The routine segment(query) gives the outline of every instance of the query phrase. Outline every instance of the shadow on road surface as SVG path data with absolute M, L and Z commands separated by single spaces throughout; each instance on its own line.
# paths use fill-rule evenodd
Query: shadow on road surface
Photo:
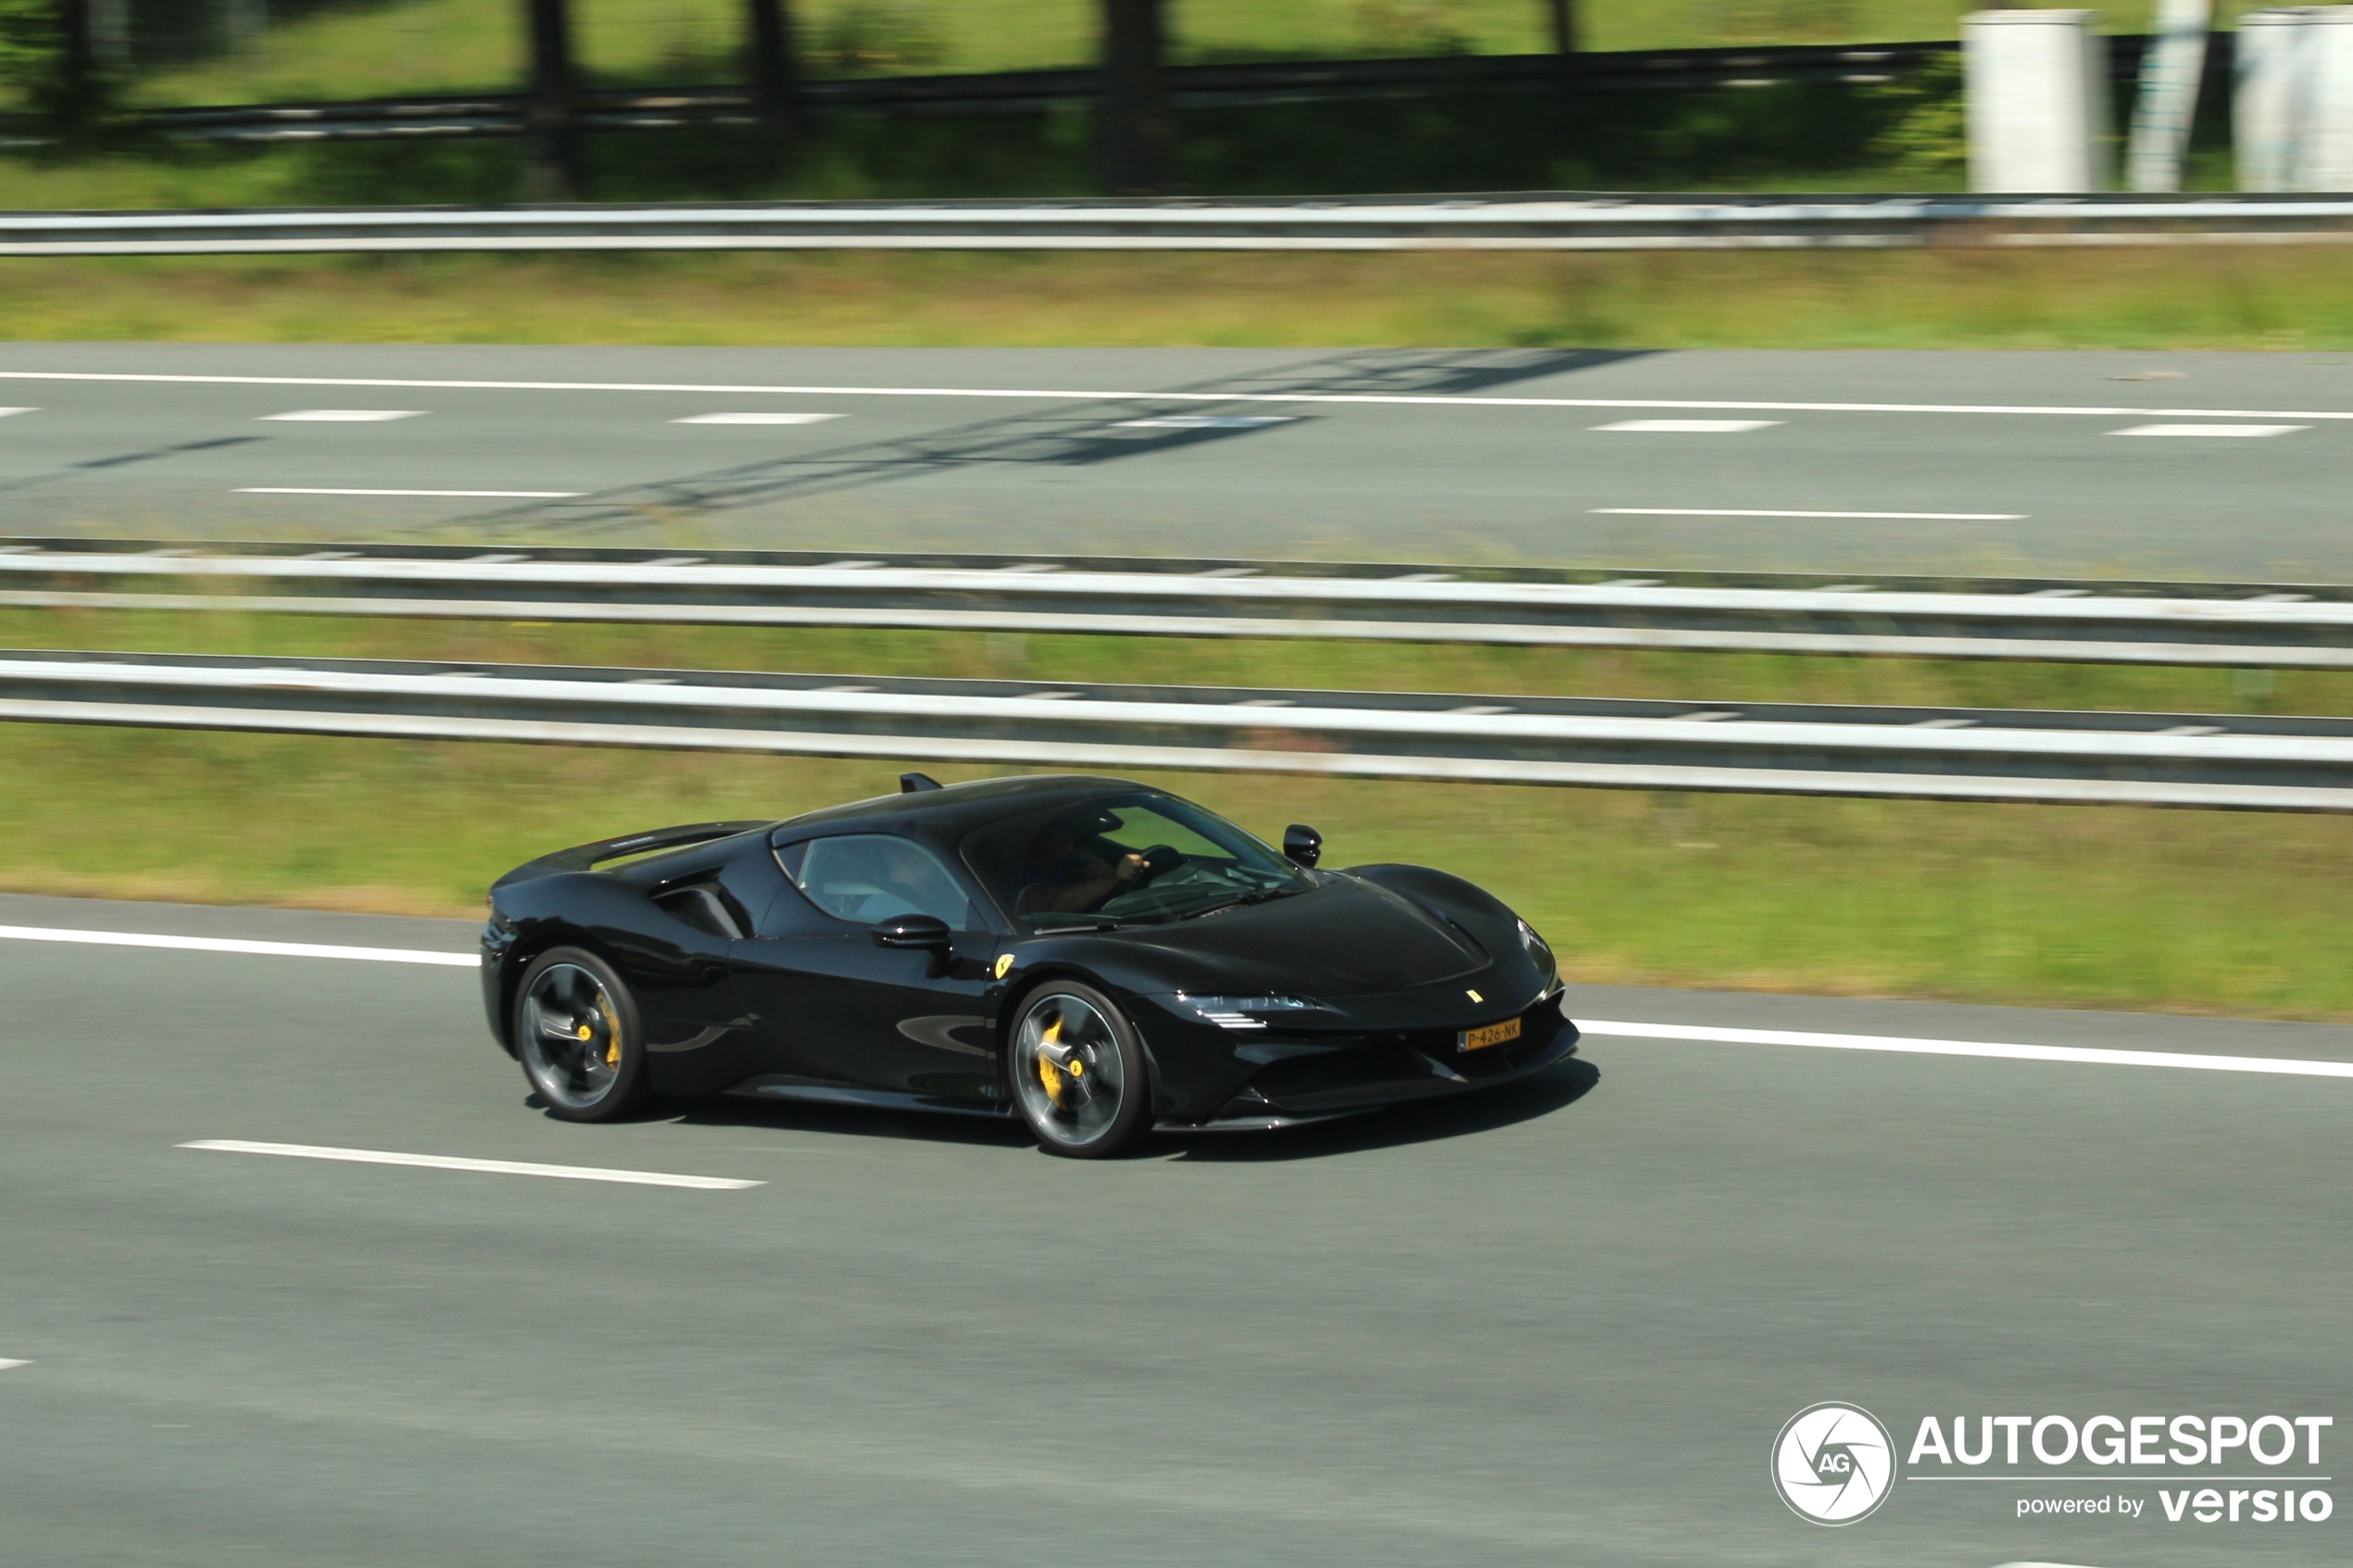
M 1410 1105 L 1294 1129 L 1260 1133 L 1164 1134 L 1146 1140 L 1136 1156 L 1195 1162 L 1286 1160 L 1319 1158 L 1475 1135 L 1549 1115 L 1579 1100 L 1598 1083 L 1599 1071 L 1587 1061 L 1572 1059 L 1530 1080 L 1444 1100 Z M 875 1138 L 915 1139 L 936 1143 L 1022 1149 L 1034 1144 L 1026 1129 L 1013 1117 L 973 1116 L 770 1100 L 715 1098 L 686 1106 L 662 1105 L 631 1120 L 691 1127 L 771 1129 Z
M 1281 401 L 1300 396 L 1411 397 L 1482 395 L 1520 383 L 1581 371 L 1643 357 L 1648 351 L 1527 349 L 1486 350 L 1370 350 L 1340 353 L 1151 393 L 1061 401 L 941 430 L 790 455 L 525 507 L 503 508 L 464 521 L 473 525 L 611 533 L 649 524 L 667 524 L 776 502 L 856 490 L 988 465 L 1082 467 L 1265 434 L 1312 419 L 1315 405 Z

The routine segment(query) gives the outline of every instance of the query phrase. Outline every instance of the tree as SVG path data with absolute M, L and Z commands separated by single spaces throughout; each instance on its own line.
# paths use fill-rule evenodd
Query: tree
M 785 0 L 748 0 L 753 101 L 761 124 L 777 139 L 800 129 L 803 109 L 799 90 L 799 63 L 795 28 Z
M 94 20 L 89 0 L 0 0 L 0 81 L 22 86 L 38 111 L 68 136 L 87 130 L 102 111 L 105 84 L 95 48 Z
M 531 48 L 531 71 L 524 118 L 527 187 L 535 200 L 574 200 L 580 189 L 577 140 L 573 111 L 574 74 L 571 38 L 570 0 L 526 0 Z
M 1161 74 L 1164 44 L 1164 0 L 1102 0 L 1101 93 L 1098 122 L 1104 182 L 1116 194 L 1147 194 L 1166 189 L 1174 176 L 1176 142 Z
M 1576 0 L 1544 0 L 1551 31 L 1558 74 L 1565 88 L 1573 88 L 1579 73 L 1580 45 Z

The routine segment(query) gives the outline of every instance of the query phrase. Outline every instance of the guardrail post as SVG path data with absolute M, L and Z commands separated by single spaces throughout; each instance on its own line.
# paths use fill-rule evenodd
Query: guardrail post
M 2108 132 L 2108 56 L 2105 43 L 2094 31 L 2098 13 L 2086 10 L 2005 10 L 1974 13 L 1964 19 L 1969 154 L 1972 189 L 1982 192 L 2052 194 L 2084 193 L 2105 189 Z

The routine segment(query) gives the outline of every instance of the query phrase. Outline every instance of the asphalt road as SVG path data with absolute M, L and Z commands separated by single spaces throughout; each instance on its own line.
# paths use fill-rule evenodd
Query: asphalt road
M 2344 1320 L 2353 1273 L 2340 1233 L 2353 1178 L 2344 1131 L 2353 1080 L 1592 1036 L 1580 1064 L 1531 1092 L 1288 1136 L 1164 1143 L 1107 1166 L 1052 1161 L 997 1127 L 776 1107 L 718 1107 L 606 1129 L 546 1121 L 485 1035 L 470 972 L 453 967 L 0 940 L 0 1358 L 29 1363 L 0 1371 L 0 1557 L 13 1568 L 116 1565 L 1004 1563 L 1863 1565 L 2343 1563 L 2353 1523 L 2167 1524 L 2151 1480 L 2092 1472 L 1936 1484 L 1914 1465 L 1877 1515 L 1839 1531 L 1803 1523 L 1769 1489 L 1766 1456 L 1784 1420 L 1817 1400 L 1859 1401 L 1907 1441 L 1926 1414 L 2328 1414 L 2321 1476 L 2353 1436 Z M 2353 1029 L 1589 989 L 1581 1016 L 2353 1061 Z M 8 897 L 0 923 L 465 951 L 463 923 Z M 713 1192 L 181 1149 L 214 1137 L 735 1177 L 766 1185 Z M 2145 1498 L 2145 1515 L 2020 1520 L 2018 1500 L 2106 1494 Z
M 1652 566 L 2343 580 L 2353 565 L 2341 477 L 2353 468 L 2353 356 L 2085 353 L 727 349 L 12 345 L 1 353 L 0 414 L 0 514 L 8 532 L 597 540 L 749 546 L 1322 556 Z M 1722 429 L 1614 428 L 1659 420 Z M 321 411 L 399 418 L 285 420 Z

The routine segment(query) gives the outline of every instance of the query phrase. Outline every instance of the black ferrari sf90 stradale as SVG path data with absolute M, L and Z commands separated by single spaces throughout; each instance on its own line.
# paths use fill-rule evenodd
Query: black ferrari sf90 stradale
M 1319 871 L 1319 835 L 1294 825 L 1279 853 L 1201 806 L 1133 783 L 1082 775 L 1013 778 L 944 786 L 910 773 L 899 794 L 777 822 L 707 823 L 607 841 L 535 859 L 496 883 L 483 940 L 482 985 L 491 1026 L 552 1115 L 579 1122 L 615 1118 L 652 1096 L 737 1095 L 1022 1117 L 1047 1150 L 1075 1157 L 1109 1155 L 1150 1130 L 1272 1129 L 1508 1082 L 1540 1072 L 1575 1050 L 1553 955 L 1535 930 L 1478 886 L 1435 870 L 1392 863 Z

